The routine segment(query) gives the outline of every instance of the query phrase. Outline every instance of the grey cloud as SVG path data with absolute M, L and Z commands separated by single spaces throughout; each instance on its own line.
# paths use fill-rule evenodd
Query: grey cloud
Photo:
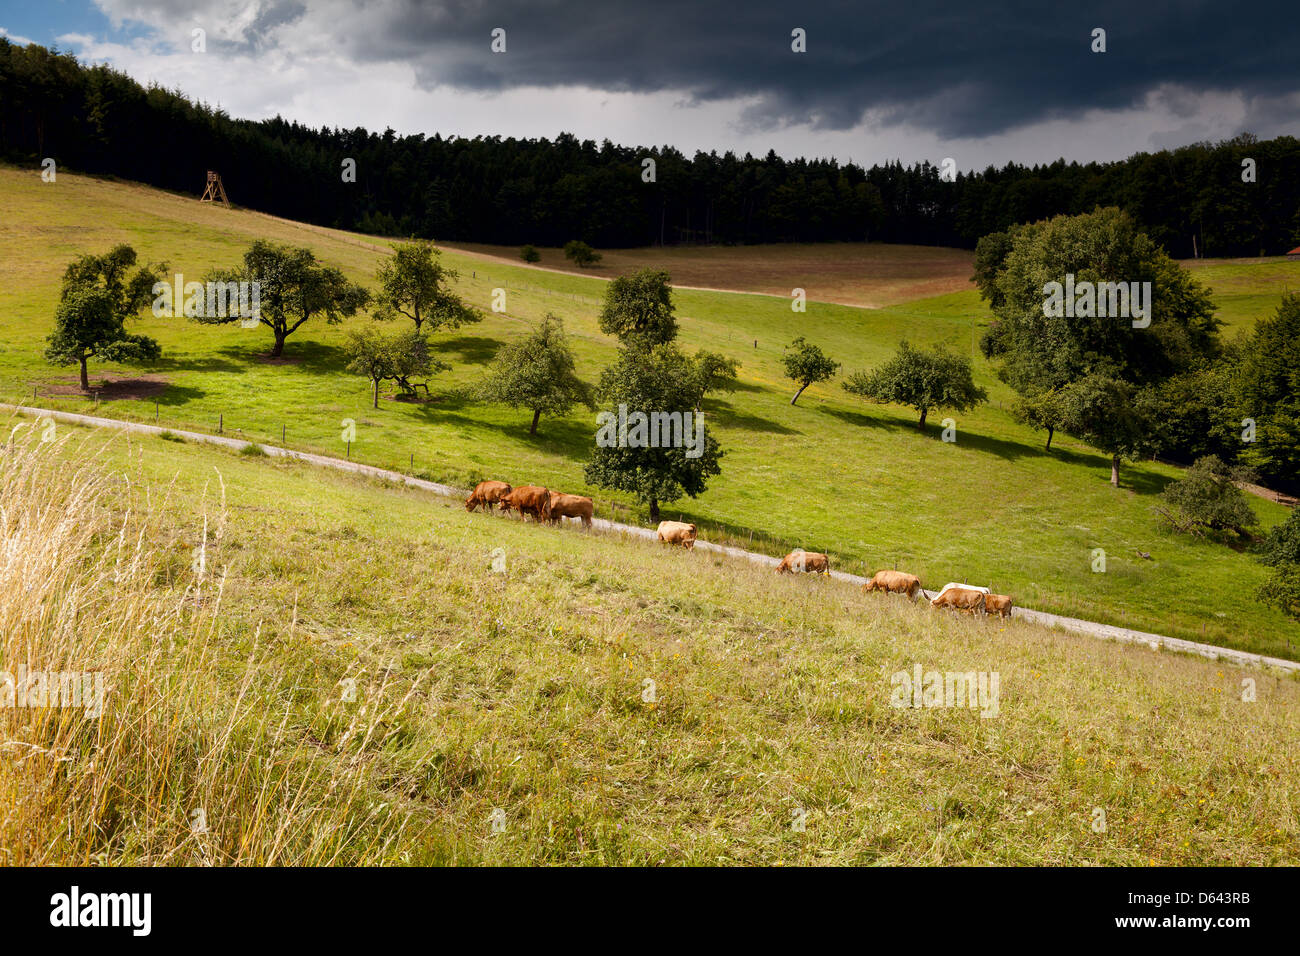
M 1300 88 L 1295 9 L 1284 4 L 1152 3 L 1113 0 L 1048 10 L 1038 3 L 832 2 L 792 4 L 775 0 L 705 3 L 695 0 L 599 3 L 588 0 L 461 0 L 368 2 L 364 0 L 288 1 L 266 4 L 244 43 L 279 42 L 291 50 L 292 30 L 276 29 L 300 22 L 327 33 L 340 52 L 358 63 L 409 62 L 421 86 L 483 91 L 571 86 L 626 92 L 682 91 L 694 102 L 750 97 L 741 121 L 749 129 L 777 129 L 802 122 L 824 130 L 851 129 L 871 110 L 885 125 L 903 123 L 946 137 L 987 137 L 1046 119 L 1132 106 L 1160 87 L 1241 92 L 1270 123 L 1296 126 L 1300 106 L 1291 94 Z M 135 11 L 174 10 L 177 0 L 133 0 Z M 1094 55 L 1090 49 L 1092 28 L 1107 29 L 1108 52 Z M 790 30 L 807 29 L 808 53 L 790 52 Z M 507 29 L 507 54 L 488 51 L 494 27 Z

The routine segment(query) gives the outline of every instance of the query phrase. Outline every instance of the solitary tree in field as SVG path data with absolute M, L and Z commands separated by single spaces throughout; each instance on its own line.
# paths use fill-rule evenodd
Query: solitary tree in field
M 466 324 L 480 321 L 482 317 L 478 311 L 467 305 L 448 288 L 448 284 L 459 277 L 459 273 L 442 265 L 439 252 L 427 239 L 395 244 L 394 251 L 377 269 L 379 289 L 375 296 L 376 306 L 375 319 L 391 320 L 401 316 L 410 319 L 418 330 L 434 331 L 443 328 L 454 329 Z
M 592 388 L 576 375 L 573 356 L 565 337 L 562 320 L 548 313 L 538 327 L 524 339 L 505 346 L 496 354 L 487 377 L 478 390 L 480 397 L 486 401 L 531 410 L 532 416 L 529 435 L 536 434 L 541 414 L 564 415 L 577 403 L 594 409 Z
M 590 245 L 579 240 L 573 240 L 565 244 L 564 251 L 565 257 L 572 261 L 581 268 L 598 263 L 602 258 L 601 254 L 596 252 Z
M 987 396 L 984 390 L 975 385 L 970 361 L 939 346 L 928 352 L 913 349 L 905 340 L 894 357 L 872 372 L 858 372 L 847 379 L 843 387 L 851 393 L 882 403 L 906 404 L 920 412 L 918 427 L 924 429 L 928 413 L 932 410 L 966 411 L 985 401 Z
M 77 288 L 70 291 L 60 303 L 56 311 L 54 332 L 49 336 L 45 356 L 50 362 L 62 365 L 79 365 L 81 390 L 89 391 L 87 361 L 93 357 L 112 362 L 148 361 L 157 359 L 162 352 L 156 341 L 146 336 L 127 334 L 121 318 L 116 314 L 111 296 L 102 289 Z
M 648 348 L 629 347 L 620 350 L 620 359 L 604 371 L 598 391 L 601 406 L 611 415 L 617 415 L 622 405 L 631 413 L 680 415 L 691 414 L 690 429 L 683 429 L 682 442 L 650 447 L 642 441 L 597 442 L 583 473 L 589 484 L 631 493 L 648 506 L 651 521 L 660 520 L 660 505 L 686 495 L 694 497 L 706 491 L 709 477 L 720 474 L 720 460 L 723 454 L 718 442 L 694 412 L 702 397 L 701 390 L 722 372 L 705 352 L 703 358 L 686 356 L 671 343 Z
M 541 257 L 540 252 L 532 244 L 527 244 L 521 248 L 520 256 L 523 261 L 529 263 L 535 263 L 540 261 Z
M 802 336 L 795 339 L 788 348 L 783 358 L 786 376 L 798 384 L 798 389 L 790 401 L 791 406 L 796 404 L 798 398 L 809 385 L 830 379 L 839 370 L 840 364 L 833 361 L 815 345 L 808 343 Z
M 393 380 L 404 394 L 412 395 L 420 385 L 409 382 L 413 375 L 428 375 L 435 369 L 445 369 L 449 367 L 432 359 L 427 338 L 414 328 L 392 334 L 386 334 L 371 327 L 349 332 L 345 353 L 348 359 L 347 370 L 368 377 L 372 385 L 373 407 L 378 408 L 379 385 L 386 380 Z
M 259 282 L 260 313 L 256 320 L 271 329 L 274 337 L 273 358 L 283 354 L 286 339 L 312 318 L 323 317 L 328 324 L 337 324 L 345 317 L 353 315 L 369 302 L 369 293 L 365 288 L 347 279 L 338 268 L 319 263 L 308 247 L 295 248 L 256 239 L 244 254 L 242 266 L 229 270 L 217 270 L 207 276 L 209 282 Z M 226 324 L 240 320 L 240 316 L 233 311 L 225 316 L 201 315 L 196 320 L 205 324 Z
M 65 269 L 60 304 L 56 312 L 55 332 L 48 338 L 47 359 L 57 364 L 77 364 L 80 368 L 80 385 L 83 391 L 89 390 L 87 362 L 91 357 L 120 362 L 153 360 L 160 356 L 160 348 L 152 338 L 126 333 L 124 321 L 134 316 L 152 300 L 152 289 L 166 271 L 166 264 L 146 264 L 136 268 L 137 254 L 131 246 L 122 244 L 102 255 L 88 254 L 80 256 Z
M 600 328 L 603 333 L 617 336 L 626 346 L 649 347 L 674 341 L 678 331 L 672 299 L 669 273 L 646 268 L 631 275 L 620 276 L 611 281 L 607 288 L 599 319 Z

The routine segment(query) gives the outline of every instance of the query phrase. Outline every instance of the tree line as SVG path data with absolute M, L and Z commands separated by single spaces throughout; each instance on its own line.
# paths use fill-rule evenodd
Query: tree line
M 15 162 L 38 163 L 45 159 L 90 173 L 115 175 L 170 190 L 198 193 L 210 168 L 220 172 L 235 203 L 297 220 L 376 234 L 517 245 L 560 246 L 575 239 L 606 248 L 661 244 L 871 240 L 971 248 L 983 236 L 1022 223 L 1109 206 L 1124 208 L 1147 234 L 1174 257 L 1279 255 L 1300 243 L 1300 140 L 1287 136 L 1263 142 L 1248 134 L 1214 145 L 1201 143 L 1105 163 L 1009 164 L 945 180 L 938 162 L 878 164 L 868 168 L 832 160 L 696 152 L 692 158 L 670 147 L 628 147 L 561 134 L 554 139 L 464 138 L 309 127 L 280 118 L 246 121 L 158 86 L 146 87 L 105 65 L 83 66 L 70 54 L 0 39 L 0 155 Z M 355 181 L 344 182 L 343 160 L 355 160 Z M 654 160 L 653 181 L 647 181 L 646 159 Z

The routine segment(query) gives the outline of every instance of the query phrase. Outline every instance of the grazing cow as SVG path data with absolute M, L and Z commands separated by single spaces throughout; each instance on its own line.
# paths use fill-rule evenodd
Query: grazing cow
M 950 584 L 931 600 L 931 604 L 936 607 L 950 607 L 968 613 L 973 613 L 977 610 L 983 610 L 985 605 L 986 589 Z
M 661 521 L 657 530 L 657 538 L 662 543 L 682 546 L 687 549 L 693 549 L 697 536 L 697 529 L 695 524 L 672 521 Z
M 1004 595 L 990 594 L 985 595 L 984 607 L 987 614 L 997 613 L 1001 618 L 1010 618 L 1013 606 L 1012 597 Z
M 591 527 L 594 505 L 591 498 L 582 496 L 559 493 L 551 491 L 549 495 L 549 520 L 553 523 L 560 524 L 565 517 L 580 518 L 584 527 Z
M 498 500 L 503 512 L 517 510 L 522 518 L 530 513 L 538 522 L 550 519 L 550 496 L 547 488 L 539 486 L 523 486 L 512 490 Z
M 861 587 L 864 592 L 881 591 L 902 593 L 914 598 L 916 593 L 922 590 L 921 582 L 917 576 L 909 573 L 892 570 L 880 570 Z
M 484 481 L 477 484 L 472 493 L 465 503 L 467 511 L 472 512 L 481 505 L 489 512 L 493 511 L 493 506 L 504 496 L 511 493 L 512 487 L 507 483 L 499 481 Z
M 829 560 L 827 554 L 797 550 L 788 554 L 775 569 L 777 573 L 790 573 L 798 571 L 820 573 L 829 573 Z

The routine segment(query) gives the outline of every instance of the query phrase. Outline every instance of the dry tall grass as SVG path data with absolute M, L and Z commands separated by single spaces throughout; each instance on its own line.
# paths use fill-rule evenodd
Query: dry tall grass
M 18 426 L 0 456 L 0 709 L 0 865 L 175 864 L 287 864 L 374 863 L 401 860 L 398 841 L 408 820 L 366 798 L 374 742 L 411 695 L 375 707 L 346 709 L 314 692 L 312 721 L 336 728 L 327 751 L 304 730 L 297 673 L 292 661 L 257 645 L 241 661 L 224 654 L 220 622 L 223 576 L 212 555 L 219 550 L 221 509 L 206 522 L 191 562 L 177 561 L 176 548 L 158 544 L 171 532 L 160 525 L 168 511 L 130 480 L 101 466 L 99 450 L 41 441 L 36 428 Z M 32 675 L 24 687 L 23 667 L 28 675 L 70 672 L 103 681 L 103 702 L 63 706 Z

